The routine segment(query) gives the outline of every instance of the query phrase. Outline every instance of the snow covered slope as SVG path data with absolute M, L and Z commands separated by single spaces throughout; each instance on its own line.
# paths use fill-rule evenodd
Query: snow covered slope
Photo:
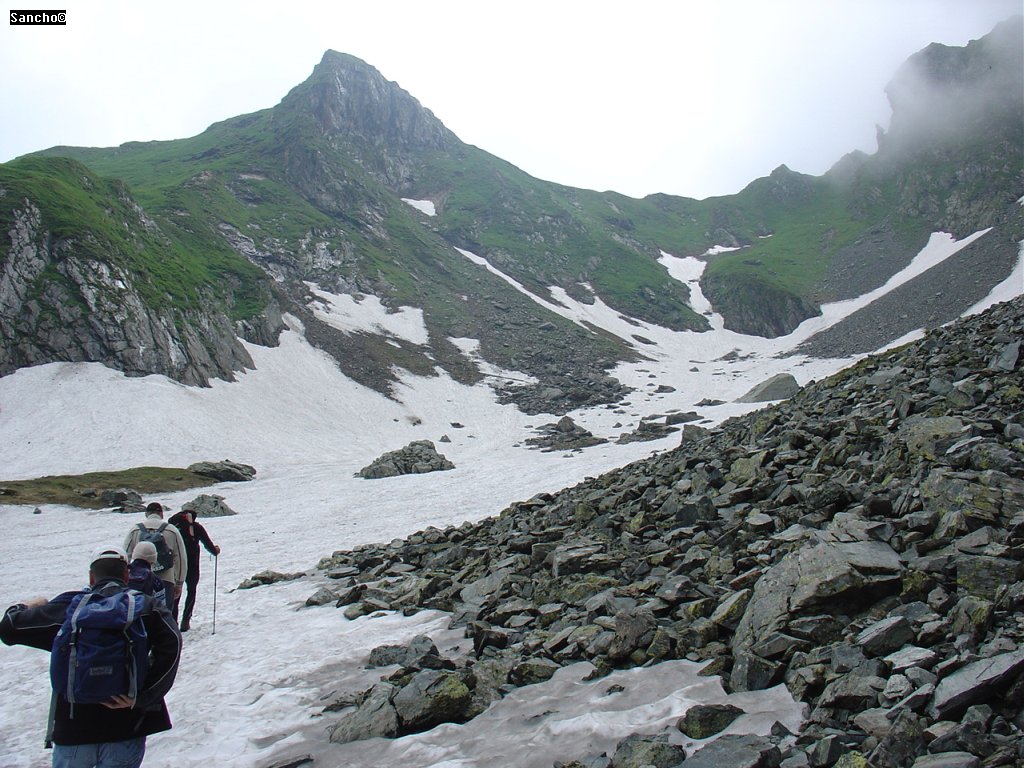
M 442 374 L 428 378 L 405 375 L 393 401 L 346 379 L 329 358 L 306 343 L 297 320 L 276 348 L 248 346 L 257 369 L 206 389 L 184 387 L 162 377 L 129 378 L 96 364 L 54 364 L 21 370 L 0 380 L 0 479 L 11 479 L 148 465 L 177 466 L 224 457 L 251 464 L 259 471 L 254 482 L 213 487 L 239 515 L 207 521 L 207 529 L 224 550 L 217 566 L 217 634 L 213 633 L 214 564 L 205 558 L 194 631 L 187 634 L 181 672 L 168 701 L 176 728 L 151 740 L 146 766 L 264 766 L 290 754 L 318 754 L 317 765 L 417 765 L 427 766 L 546 765 L 605 748 L 632 731 L 652 730 L 677 717 L 694 701 L 725 701 L 725 694 L 684 663 L 622 674 L 623 694 L 613 701 L 603 695 L 610 680 L 582 684 L 584 669 L 567 668 L 549 683 L 523 689 L 470 725 L 439 728 L 427 735 L 346 746 L 328 745 L 324 731 L 334 720 L 316 715 L 333 695 L 367 688 L 380 673 L 362 669 L 371 648 L 429 633 L 443 651 L 464 642 L 441 615 L 381 616 L 348 621 L 333 606 L 306 608 L 302 605 L 323 577 L 312 571 L 319 558 L 335 550 L 403 536 L 428 526 L 443 527 L 496 514 L 512 501 L 553 491 L 676 444 L 677 436 L 650 443 L 605 444 L 566 456 L 529 450 L 521 444 L 545 421 L 498 402 L 486 383 L 468 388 Z M 627 406 L 573 413 L 578 423 L 609 439 L 629 430 L 644 416 L 694 408 L 707 397 L 726 404 L 699 408 L 708 425 L 754 407 L 731 402 L 756 383 L 785 370 L 803 382 L 830 374 L 848 362 L 784 356 L 798 343 L 876 297 L 832 306 L 787 337 L 770 341 L 725 331 L 697 287 L 702 262 L 665 255 L 662 262 L 692 289 L 694 309 L 710 314 L 714 330 L 705 334 L 678 333 L 623 318 L 597 301 L 589 306 L 555 293 L 560 313 L 629 339 L 649 360 L 619 367 L 615 375 L 637 390 Z M 136 517 L 69 508 L 0 506 L 0 607 L 84 584 L 88 555 L 97 546 L 120 542 Z M 50 764 L 41 744 L 47 710 L 46 655 L 29 649 L 0 650 L 0 767 L 33 768 Z M 413 309 L 384 314 L 371 297 L 360 301 L 319 292 L 317 311 L 339 326 L 419 339 L 422 321 Z M 352 476 L 378 455 L 417 439 L 430 439 L 458 467 L 452 471 L 371 481 Z M 751 715 L 736 722 L 734 729 L 766 732 L 776 718 L 795 729 L 801 714 L 783 690 L 775 689 L 739 702 Z M 263 569 L 312 572 L 309 579 L 236 592 L 240 581 Z M 926 269 L 968 243 L 937 234 L 909 269 Z M 1024 273 L 1019 267 L 978 309 L 1024 292 Z M 196 494 L 187 492 L 154 497 L 174 509 Z M 535 725 L 554 699 L 559 713 Z M 460 340 L 470 355 L 473 340 Z

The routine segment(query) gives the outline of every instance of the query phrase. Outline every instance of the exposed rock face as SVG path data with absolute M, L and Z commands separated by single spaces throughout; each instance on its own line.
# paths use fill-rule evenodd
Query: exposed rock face
M 417 474 L 454 469 L 455 465 L 437 452 L 433 443 L 427 440 L 413 442 L 402 449 L 384 454 L 369 465 L 358 471 L 358 476 L 368 479 L 376 479 L 409 474 Z
M 222 312 L 176 311 L 153 308 L 143 297 L 131 272 L 87 257 L 75 240 L 55 236 L 44 226 L 41 212 L 29 201 L 15 212 L 13 228 L 5 234 L 12 243 L 7 257 L 0 265 L 0 339 L 0 376 L 22 367 L 51 362 L 99 362 L 133 376 L 160 373 L 186 384 L 207 385 L 210 378 L 233 379 L 235 371 L 253 367 L 252 360 L 237 338 L 240 333 L 251 333 L 265 342 L 268 332 L 263 323 L 244 329 L 232 326 Z M 268 319 L 269 325 L 280 327 L 280 315 Z M 143 229 L 143 220 L 132 224 Z M 43 281 L 44 273 L 55 276 Z M 42 293 L 36 288 L 45 283 Z
M 441 149 L 449 145 L 456 139 L 434 115 L 395 83 L 387 80 L 372 66 L 352 56 L 334 51 L 327 51 L 310 79 L 285 99 L 302 99 L 316 117 L 325 134 L 356 135 L 366 142 L 393 150 L 416 150 Z
M 809 718 L 796 742 L 780 731 L 773 738 L 723 742 L 738 765 L 786 765 L 904 766 L 959 752 L 992 766 L 1013 765 L 1024 753 L 1024 664 L 1019 647 L 1024 639 L 1024 402 L 1018 346 L 1024 336 L 1024 298 L 928 334 L 924 340 L 808 386 L 785 402 L 728 422 L 671 451 L 559 492 L 515 504 L 495 518 L 442 531 L 430 528 L 399 542 L 333 554 L 319 567 L 344 576 L 346 615 L 384 609 L 434 608 L 448 611 L 474 642 L 475 658 L 463 662 L 469 669 L 500 664 L 506 685 L 528 684 L 573 661 L 588 660 L 601 671 L 680 658 L 707 661 L 706 674 L 723 675 L 733 690 L 757 689 L 781 683 L 808 706 Z M 707 746 L 685 762 L 726 759 Z
M 751 281 L 717 279 L 710 277 L 701 280 L 702 290 L 725 320 L 725 327 L 738 333 L 775 338 L 789 333 L 805 320 L 821 313 L 816 304 L 793 294 Z

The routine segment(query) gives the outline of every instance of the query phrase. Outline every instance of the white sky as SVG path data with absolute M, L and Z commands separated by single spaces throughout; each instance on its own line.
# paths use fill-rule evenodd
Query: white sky
M 882 89 L 903 60 L 932 41 L 960 46 L 987 33 L 999 21 L 1021 11 L 1021 0 L 722 0 L 682 3 L 643 1 L 628 6 L 603 0 L 497 3 L 456 0 L 316 3 L 304 0 L 268 5 L 239 1 L 155 3 L 65 0 L 69 20 L 65 27 L 0 26 L 0 161 L 54 145 L 113 146 L 126 141 L 181 138 L 199 133 L 214 121 L 272 106 L 306 77 L 328 48 L 359 56 L 406 89 L 465 141 L 500 156 L 537 177 L 569 185 L 641 196 L 658 191 L 700 198 L 734 192 L 783 163 L 800 172 L 820 174 L 851 149 L 875 150 L 875 124 L 887 125 L 890 112 Z

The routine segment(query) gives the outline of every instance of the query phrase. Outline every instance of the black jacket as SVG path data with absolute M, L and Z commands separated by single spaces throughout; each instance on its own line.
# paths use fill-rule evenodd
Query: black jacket
M 181 637 L 175 621 L 165 605 L 150 598 L 146 601 L 150 608 L 143 618 L 150 645 L 150 666 L 143 686 L 132 709 L 109 709 L 101 705 L 76 704 L 72 715 L 70 703 L 61 695 L 57 694 L 52 741 L 60 745 L 74 745 L 122 741 L 171 729 L 170 717 L 163 700 L 174 682 L 180 657 Z M 55 637 L 64 621 L 70 600 L 83 591 L 64 592 L 42 606 L 29 608 L 21 604 L 10 607 L 0 621 L 0 641 L 7 645 L 23 645 L 50 651 Z M 125 584 L 117 580 L 106 580 L 95 585 L 91 591 L 106 594 L 125 589 Z
M 204 527 L 197 521 L 189 524 L 183 513 L 178 512 L 167 521 L 180 531 L 186 549 L 188 562 L 188 574 L 198 576 L 200 559 L 200 542 L 212 554 L 217 554 L 217 550 Z

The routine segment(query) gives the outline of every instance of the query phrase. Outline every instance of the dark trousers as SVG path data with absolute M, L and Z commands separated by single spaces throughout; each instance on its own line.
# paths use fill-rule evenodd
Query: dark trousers
M 177 600 L 175 596 L 176 584 L 172 581 L 162 581 L 164 589 L 164 598 L 169 611 L 177 618 Z
M 196 599 L 197 587 L 200 575 L 198 569 L 194 571 L 189 570 L 187 574 L 184 586 L 185 600 L 182 612 L 181 623 L 182 626 L 188 626 L 192 615 Z

